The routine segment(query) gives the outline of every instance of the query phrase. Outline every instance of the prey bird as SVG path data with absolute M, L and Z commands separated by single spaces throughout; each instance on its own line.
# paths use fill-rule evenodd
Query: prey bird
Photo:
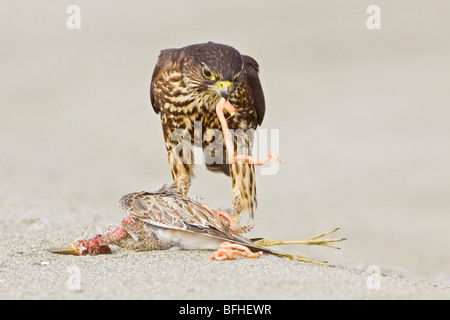
M 250 157 L 253 141 L 253 131 L 263 122 L 265 111 L 265 100 L 259 77 L 259 65 L 252 57 L 241 54 L 231 46 L 210 42 L 200 44 L 190 45 L 182 48 L 161 50 L 151 79 L 150 92 L 151 103 L 155 112 L 160 115 L 169 165 L 174 182 L 183 196 L 187 195 L 191 182 L 193 159 L 192 148 L 184 148 L 188 145 L 201 145 L 206 158 L 206 165 L 209 170 L 231 176 L 232 186 L 233 220 L 240 224 L 241 211 L 248 219 L 248 224 L 239 230 L 246 231 L 251 229 L 255 210 L 257 206 L 255 172 L 254 165 L 264 164 L 271 158 L 276 158 L 275 154 L 271 154 L 265 161 L 257 161 Z M 195 129 L 196 122 L 202 126 L 198 133 Z M 223 110 L 227 110 L 228 118 L 224 117 Z M 215 108 L 221 104 L 220 110 Z
M 103 234 L 98 234 L 92 239 L 78 239 L 67 246 L 50 249 L 52 253 L 80 255 L 88 255 L 107 254 L 112 252 L 109 245 L 116 245 L 130 250 L 141 251 L 175 249 L 184 249 L 188 250 L 201 249 L 217 250 L 209 257 L 213 260 L 233 260 L 241 256 L 247 258 L 259 258 L 264 252 L 300 261 L 325 265 L 326 262 L 296 255 L 291 255 L 271 250 L 266 246 L 290 244 L 319 245 L 337 248 L 329 243 L 341 241 L 345 239 L 323 239 L 324 236 L 336 231 L 336 229 L 326 233 L 300 241 L 278 241 L 261 238 L 255 239 L 249 239 L 236 232 L 231 217 L 224 211 L 210 209 L 207 205 L 201 203 L 189 197 L 183 196 L 174 185 L 166 186 L 155 192 L 137 192 L 128 194 L 122 197 L 119 203 L 128 216 L 118 225 L 113 225 L 106 228 Z

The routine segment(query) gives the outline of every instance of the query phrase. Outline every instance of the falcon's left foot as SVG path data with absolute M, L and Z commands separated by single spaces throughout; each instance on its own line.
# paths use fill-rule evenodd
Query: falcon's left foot
M 224 223 L 231 229 L 234 231 L 239 232 L 238 228 L 235 223 L 233 219 L 228 212 L 221 210 L 216 210 L 212 209 L 209 205 L 205 203 L 200 204 L 204 207 L 214 215 L 217 219 L 222 221 Z
M 220 246 L 218 250 L 212 253 L 210 257 L 211 260 L 223 261 L 224 260 L 234 260 L 241 256 L 247 258 L 259 258 L 263 254 L 261 251 L 257 252 L 253 252 L 245 246 L 239 244 L 227 242 L 223 242 Z

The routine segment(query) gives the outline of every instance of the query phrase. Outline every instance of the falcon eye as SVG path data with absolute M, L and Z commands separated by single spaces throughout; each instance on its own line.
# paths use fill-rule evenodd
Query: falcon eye
M 202 68 L 202 73 L 204 77 L 210 80 L 215 80 L 215 76 L 207 69 L 206 68 Z

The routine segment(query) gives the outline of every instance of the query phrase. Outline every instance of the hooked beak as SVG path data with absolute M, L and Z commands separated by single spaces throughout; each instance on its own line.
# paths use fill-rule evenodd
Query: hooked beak
M 228 100 L 228 98 L 233 86 L 233 82 L 229 81 L 217 81 L 214 85 L 215 88 L 218 92 L 220 96 L 227 100 Z

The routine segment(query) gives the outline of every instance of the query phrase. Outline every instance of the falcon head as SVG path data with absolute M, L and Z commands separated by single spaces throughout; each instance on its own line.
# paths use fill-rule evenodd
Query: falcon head
M 242 82 L 242 77 L 244 64 L 241 54 L 235 49 L 226 45 L 210 42 L 203 44 L 190 46 L 187 55 L 186 63 L 184 67 L 185 81 L 187 86 L 200 93 L 219 96 L 228 99 L 230 94 L 238 88 Z

